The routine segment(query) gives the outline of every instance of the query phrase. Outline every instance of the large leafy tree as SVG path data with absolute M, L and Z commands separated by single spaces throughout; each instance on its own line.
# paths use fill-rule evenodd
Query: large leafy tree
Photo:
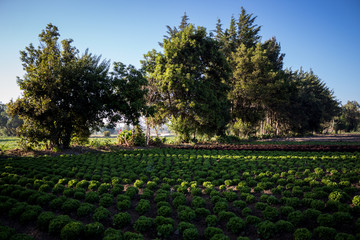
M 147 106 L 146 97 L 148 91 L 147 87 L 147 81 L 142 70 L 137 70 L 134 66 L 130 65 L 126 66 L 126 65 L 120 62 L 114 62 L 114 70 L 111 74 L 112 78 L 112 89 L 113 87 L 112 99 L 114 100 L 109 103 L 109 108 L 113 111 L 115 110 L 114 114 L 111 117 L 112 122 L 124 121 L 127 124 L 138 125 L 141 116 L 146 116 L 152 113 L 152 109 L 151 106 Z
M 109 62 L 100 60 L 100 58 L 88 53 L 80 55 L 75 47 L 71 46 L 72 40 L 63 40 L 60 47 L 58 42 L 59 36 L 58 28 L 50 23 L 39 36 L 41 45 L 36 49 L 31 43 L 21 54 L 21 60 L 26 73 L 22 79 L 18 78 L 18 84 L 23 92 L 23 96 L 15 101 L 8 104 L 9 112 L 13 115 L 18 115 L 25 121 L 19 132 L 25 143 L 33 143 L 46 142 L 51 147 L 69 147 L 72 137 L 88 137 L 90 133 L 90 128 L 96 128 L 102 124 L 102 119 L 106 116 L 107 104 L 110 100 L 111 82 L 108 77 Z
M 337 130 L 344 130 L 347 132 L 356 131 L 359 129 L 360 123 L 360 104 L 356 101 L 348 101 L 346 104 L 341 107 L 340 115 L 337 120 L 336 129 Z
M 230 70 L 224 55 L 220 52 L 218 43 L 207 34 L 205 28 L 182 24 L 185 27 L 180 31 L 173 31 L 169 37 L 164 39 L 162 44 L 164 53 L 156 53 L 152 58 L 155 63 L 152 65 L 147 60 L 147 68 L 148 74 L 157 90 L 155 92 L 161 100 L 157 102 L 157 110 L 159 111 L 171 121 L 172 128 L 181 136 L 183 141 L 189 141 L 192 135 L 196 133 L 211 135 L 224 133 L 225 127 L 229 120 L 229 102 L 227 98 L 229 72 Z
M 8 136 L 15 136 L 17 131 L 17 128 L 21 126 L 23 123 L 23 121 L 16 115 L 12 117 L 7 114 L 6 110 L 7 108 L 5 104 L 2 104 L 0 101 L 0 134 Z
M 339 104 L 335 98 L 333 93 L 319 77 L 313 73 L 313 71 L 306 72 L 301 69 L 297 71 L 286 70 L 286 74 L 289 76 L 291 93 L 289 96 L 289 101 L 284 104 L 286 111 L 282 112 L 285 115 L 284 122 L 288 124 L 288 130 L 296 133 L 303 134 L 307 132 L 320 132 L 322 129 L 322 124 L 330 121 L 337 115 L 340 110 L 338 106 Z

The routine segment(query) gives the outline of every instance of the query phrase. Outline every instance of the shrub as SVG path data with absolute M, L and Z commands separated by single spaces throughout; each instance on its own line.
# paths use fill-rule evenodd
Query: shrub
M 317 218 L 317 222 L 320 226 L 324 226 L 331 227 L 334 225 L 334 219 L 332 215 L 328 214 L 320 214 Z
M 74 211 L 78 209 L 80 205 L 80 201 L 73 199 L 67 199 L 62 205 L 61 209 L 66 212 L 69 213 Z
M 333 240 L 335 238 L 337 231 L 333 228 L 322 226 L 320 226 L 316 228 L 313 231 L 314 236 L 321 240 Z
M 195 211 L 197 217 L 205 217 L 209 215 L 210 213 L 210 211 L 208 209 L 204 208 L 196 208 Z
M 101 221 L 105 220 L 111 216 L 110 211 L 103 207 L 100 207 L 96 209 L 93 215 L 93 220 L 97 222 L 101 222 Z
M 289 214 L 287 218 L 289 222 L 290 221 L 294 226 L 299 226 L 302 222 L 304 219 L 304 217 L 301 211 L 297 210 L 298 211 L 295 211 Z
M 172 218 L 168 218 L 161 216 L 157 216 L 154 221 L 155 225 L 158 226 L 165 224 L 169 224 L 174 225 L 175 222 L 174 221 Z
M 267 220 L 274 221 L 278 218 L 279 214 L 278 210 L 277 209 L 273 207 L 267 206 L 263 212 L 264 218 Z
M 235 201 L 238 197 L 236 193 L 231 191 L 227 192 L 229 191 L 226 191 L 222 193 L 224 197 L 228 200 L 227 201 L 231 202 Z
M 19 218 L 20 216 L 24 211 L 27 206 L 27 204 L 23 202 L 17 202 L 9 211 L 8 215 L 10 216 L 8 217 L 15 218 Z
M 43 209 L 39 206 L 28 206 L 22 214 L 21 214 L 20 218 L 20 222 L 23 224 L 25 224 L 29 222 L 34 221 L 36 220 L 39 214 L 42 210 Z
M 191 204 L 193 207 L 198 208 L 205 207 L 206 202 L 205 201 L 204 199 L 198 196 L 194 196 L 196 197 L 193 197 Z
M 163 238 L 167 238 L 173 233 L 174 229 L 173 225 L 171 224 L 163 224 L 158 226 L 157 227 L 157 232 L 158 236 L 159 236 Z
M 265 210 L 265 209 L 268 205 L 265 203 L 261 202 L 257 202 L 255 205 L 255 209 L 259 210 L 263 210 L 261 211 Z
M 252 212 L 252 211 L 249 207 L 245 207 L 242 211 L 242 215 L 245 216 L 247 216 L 251 214 Z
M 172 215 L 172 210 L 171 208 L 166 206 L 164 206 L 160 207 L 157 211 L 157 215 L 161 216 L 168 217 Z
M 103 240 L 123 240 L 123 235 L 121 231 L 120 230 L 116 230 L 112 228 L 107 228 L 109 229 L 105 229 L 107 230 L 105 231 Z
M 357 196 L 354 196 L 352 200 L 352 204 L 355 206 L 360 206 L 360 195 L 355 195 Z
M 110 137 L 110 131 L 105 131 L 103 132 L 104 136 L 105 137 Z
M 117 202 L 117 206 L 118 210 L 122 211 L 125 210 L 129 209 L 131 206 L 131 201 L 129 200 L 122 200 Z
M 246 224 L 244 220 L 243 220 L 239 217 L 232 217 L 228 222 L 226 225 L 226 228 L 231 232 L 235 234 L 237 234 L 241 232 L 245 227 Z
M 141 180 L 137 179 L 134 184 L 134 186 L 138 188 L 142 188 L 144 184 L 145 183 Z
M 221 202 L 216 202 L 213 208 L 213 212 L 216 214 L 217 214 L 222 211 L 226 211 L 228 208 L 228 204 L 229 203 L 225 202 L 219 201 Z
M 236 239 L 239 240 L 251 240 L 247 237 L 244 237 L 240 236 Z
M 98 189 L 98 192 L 100 195 L 104 193 L 108 193 L 109 192 L 111 188 L 111 184 L 107 183 L 104 183 L 100 184 L 100 185 Z
M 91 204 L 87 203 L 82 203 L 78 209 L 77 210 L 77 214 L 79 217 L 83 217 L 88 216 L 94 212 L 95 206 Z
M 287 232 L 291 233 L 294 232 L 294 228 L 295 229 L 293 224 L 288 221 L 282 220 L 280 220 L 275 223 L 275 224 L 277 228 L 277 231 L 280 232 Z
M 89 192 L 86 194 L 85 201 L 91 203 L 95 203 L 99 201 L 99 194 L 96 192 Z
M 113 196 L 109 194 L 102 194 L 104 195 L 100 198 L 99 203 L 99 205 L 104 207 L 106 208 L 112 206 L 114 202 Z
M 55 214 L 53 212 L 45 211 L 47 212 L 43 212 L 38 216 L 37 221 L 37 226 L 43 231 L 47 231 L 49 229 L 49 225 L 50 221 L 54 219 L 55 218 Z
M 313 200 L 311 203 L 311 208 L 315 208 L 314 209 L 322 211 L 325 207 L 325 205 L 323 201 L 319 200 Z
M 265 239 L 267 239 L 271 238 L 276 234 L 276 230 L 277 230 L 276 226 L 273 222 L 266 220 L 257 225 L 257 230 L 261 237 Z
M 152 218 L 147 217 L 143 216 L 140 216 L 135 222 L 133 226 L 136 231 L 141 232 L 145 232 L 149 231 L 152 227 L 154 222 Z
M 51 209 L 55 210 L 60 209 L 63 204 L 66 200 L 66 197 L 62 196 L 63 197 L 59 197 L 54 199 L 50 201 L 49 206 Z
M 211 239 L 214 235 L 219 234 L 223 234 L 223 232 L 220 228 L 212 227 L 207 227 L 204 232 L 205 239 Z
M 233 202 L 233 206 L 237 208 L 242 209 L 246 207 L 246 202 L 241 200 L 236 200 Z
M 335 240 L 355 240 L 355 237 L 352 235 L 345 233 L 339 233 L 335 236 Z
M 335 192 L 331 192 L 328 197 L 329 201 L 330 200 L 341 202 L 344 202 L 346 199 L 346 194 L 342 193 L 344 192 L 337 191 L 333 191 Z
M 4 226 L 0 225 L 0 239 L 3 240 L 10 239 L 10 237 L 16 233 L 15 229 L 11 228 L 7 226 Z
M 182 235 L 184 240 L 195 240 L 199 238 L 199 234 L 197 229 L 195 228 L 189 228 L 184 230 Z
M 230 218 L 235 217 L 236 217 L 235 213 L 227 211 L 220 211 L 222 212 L 218 213 L 218 216 L 219 222 L 227 222 Z
M 228 238 L 225 234 L 221 233 L 222 234 L 216 234 L 209 240 L 229 240 L 229 236 Z
M 101 236 L 104 232 L 104 228 L 103 224 L 102 224 L 98 222 L 94 222 L 86 225 L 85 228 L 84 233 L 85 237 L 90 238 L 97 238 Z
M 259 217 L 251 215 L 250 215 L 246 217 L 246 224 L 249 224 L 256 225 L 262 221 Z
M 180 196 L 175 197 L 172 202 L 172 203 L 174 207 L 174 208 L 178 208 L 179 206 L 187 204 L 186 203 L 186 199 L 184 195 L 180 195 Z
M 346 225 L 351 224 L 351 222 L 353 218 L 350 213 L 346 212 L 335 212 L 333 215 L 335 222 L 336 225 Z
M 297 240 L 311 240 L 312 238 L 312 233 L 306 228 L 301 228 L 297 229 L 294 233 L 294 239 Z
M 192 228 L 196 228 L 195 225 L 188 222 L 180 222 L 178 225 L 179 232 L 182 233 L 187 229 Z
M 49 226 L 49 233 L 53 235 L 59 235 L 61 231 L 64 226 L 72 221 L 70 217 L 66 215 L 59 215 L 50 221 Z
M 313 220 L 318 218 L 317 217 L 321 214 L 321 211 L 314 209 L 310 208 L 304 211 L 304 215 L 305 219 L 309 221 L 309 220 Z
M 182 210 L 178 212 L 179 219 L 182 221 L 189 221 L 193 220 L 196 216 L 195 211 L 189 208 L 189 209 Z
M 212 227 L 216 226 L 216 225 L 218 221 L 217 216 L 215 215 L 208 215 L 205 220 L 206 223 L 208 227 Z
M 64 189 L 65 191 L 65 186 L 62 184 L 58 183 L 57 185 L 56 183 L 52 190 L 53 193 L 58 194 L 63 193 Z
M 74 198 L 80 200 L 85 199 L 85 192 L 84 191 L 80 191 L 76 190 L 74 193 Z
M 149 200 L 141 199 L 138 204 L 136 208 L 136 211 L 141 215 L 142 215 L 150 210 L 150 204 Z
M 17 233 L 13 235 L 12 235 L 9 240 L 34 240 L 34 238 L 26 234 L 23 234 Z
M 290 213 L 295 211 L 295 209 L 293 207 L 289 206 L 281 206 L 279 209 L 281 215 L 286 216 L 286 218 L 289 214 Z
M 280 201 L 274 196 L 272 195 L 268 197 L 266 201 L 268 204 L 273 205 L 278 203 Z
M 83 224 L 80 222 L 71 222 L 67 224 L 62 228 L 60 236 L 62 240 L 75 240 L 80 238 L 80 237 L 83 233 L 85 228 Z
M 126 240 L 142 240 L 144 239 L 142 234 L 140 234 L 132 232 L 125 232 L 123 236 L 124 236 L 123 239 Z
M 131 198 L 131 199 L 135 197 L 137 194 L 139 190 L 137 189 L 139 188 L 133 187 L 128 187 L 125 193 L 125 194 Z
M 127 212 L 123 212 L 121 213 L 115 214 L 113 218 L 113 224 L 116 228 L 120 228 L 124 227 L 129 224 L 130 224 L 131 220 L 130 214 Z

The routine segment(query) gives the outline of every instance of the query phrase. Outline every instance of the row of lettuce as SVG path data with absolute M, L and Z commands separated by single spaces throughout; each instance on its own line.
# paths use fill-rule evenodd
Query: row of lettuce
M 115 153 L 72 155 L 54 157 L 18 158 L 9 158 L 0 160 L 0 218 L 10 226 L 0 226 L 0 239 L 32 239 L 23 229 L 32 229 L 62 239 L 152 239 L 156 238 L 201 239 L 317 239 L 360 239 L 360 153 L 272 152 L 160 149 L 130 150 Z

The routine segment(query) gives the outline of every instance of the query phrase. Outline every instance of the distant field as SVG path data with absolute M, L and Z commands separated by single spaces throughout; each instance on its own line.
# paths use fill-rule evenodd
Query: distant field
M 247 144 L 262 145 L 360 145 L 360 134 L 338 134 L 336 135 L 318 135 L 310 137 L 294 138 L 281 138 L 267 139 L 255 140 L 251 141 L 249 140 L 245 140 L 237 144 L 242 144 L 249 145 Z M 99 147 L 104 146 L 113 145 L 117 143 L 117 135 L 112 135 L 109 137 L 105 137 L 101 135 L 92 135 L 89 140 L 89 143 L 84 146 L 91 147 Z M 0 136 L 0 150 L 9 150 L 19 148 L 17 142 L 20 139 L 17 137 L 4 137 Z M 166 143 L 172 143 L 176 140 L 174 136 L 170 136 L 165 138 L 167 139 Z

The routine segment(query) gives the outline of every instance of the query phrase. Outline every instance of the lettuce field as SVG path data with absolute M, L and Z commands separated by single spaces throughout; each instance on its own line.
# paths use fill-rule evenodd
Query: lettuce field
M 0 159 L 0 239 L 109 239 L 204 239 L 208 240 L 229 239 L 243 240 L 250 239 L 294 239 L 298 240 L 315 239 L 360 239 L 360 152 L 350 152 L 264 151 L 158 148 L 160 149 L 126 150 L 109 153 L 90 153 L 75 155 L 28 157 L 8 157 Z

